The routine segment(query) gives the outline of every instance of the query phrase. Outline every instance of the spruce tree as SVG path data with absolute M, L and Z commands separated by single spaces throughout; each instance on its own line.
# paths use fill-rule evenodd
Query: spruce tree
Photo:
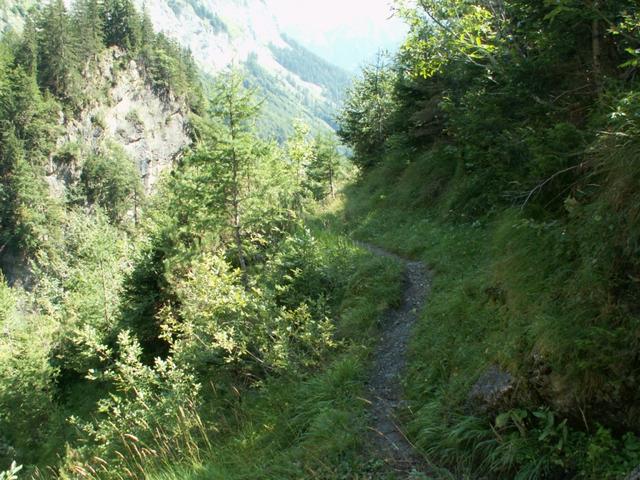
M 332 135 L 326 134 L 320 134 L 315 138 L 314 145 L 314 154 L 308 169 L 308 174 L 313 192 L 316 199 L 322 199 L 328 195 L 335 199 L 336 183 L 336 179 L 340 158 L 337 141 Z
M 212 113 L 222 122 L 223 127 L 222 134 L 217 143 L 212 160 L 221 167 L 220 171 L 224 174 L 220 179 L 222 198 L 223 203 L 228 215 L 237 257 L 242 273 L 243 285 L 248 286 L 247 268 L 244 249 L 244 196 L 246 192 L 246 181 L 250 176 L 250 171 L 253 165 L 253 145 L 256 139 L 252 132 L 253 123 L 260 107 L 255 100 L 253 93 L 244 87 L 244 80 L 241 74 L 235 70 L 231 70 L 222 76 L 222 81 L 218 84 L 213 102 L 214 108 Z
M 117 46 L 131 52 L 137 51 L 141 43 L 141 31 L 142 23 L 133 3 L 129 0 L 106 0 L 105 5 L 104 33 L 107 46 Z
M 292 171 L 292 175 L 295 180 L 297 190 L 294 195 L 292 208 L 300 214 L 302 213 L 302 209 L 304 197 L 308 194 L 309 180 L 307 176 L 307 170 L 313 159 L 314 154 L 312 142 L 309 139 L 310 127 L 301 121 L 297 121 L 294 125 L 294 133 L 291 138 L 287 141 L 286 149 Z
M 151 48 L 152 44 L 154 40 L 155 34 L 152 22 L 148 11 L 145 4 L 143 8 L 141 21 L 140 25 L 140 41 L 142 48 Z
M 99 53 L 104 48 L 104 27 L 103 14 L 99 0 L 77 0 L 75 5 L 74 18 L 78 36 L 81 40 L 80 47 L 80 53 L 81 59 L 85 62 L 91 59 L 96 60 Z
M 27 17 L 23 31 L 22 38 L 16 50 L 16 60 L 29 75 L 36 76 L 38 65 L 38 38 L 36 25 L 32 17 Z
M 40 84 L 62 99 L 68 99 L 74 96 L 79 63 L 78 50 L 78 41 L 72 28 L 70 20 L 62 0 L 54 0 L 44 8 L 38 26 L 38 77 Z

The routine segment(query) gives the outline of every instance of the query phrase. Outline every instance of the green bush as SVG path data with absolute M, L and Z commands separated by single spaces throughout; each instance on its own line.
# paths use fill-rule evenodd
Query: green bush
M 56 412 L 55 395 L 55 386 L 59 370 L 49 362 L 55 343 L 56 326 L 50 317 L 28 312 L 29 305 L 27 297 L 8 287 L 0 274 L 0 328 L 4 332 L 0 341 L 0 428 L 3 433 L 3 441 L 8 442 L 9 448 L 3 448 L 0 454 L 0 461 L 7 466 L 13 459 L 26 463 L 31 463 L 37 460 L 37 450 L 51 432 L 48 421 Z M 11 454 L 12 458 L 6 458 L 4 454 Z
M 102 369 L 90 370 L 88 378 L 111 384 L 113 393 L 98 402 L 98 417 L 93 422 L 84 422 L 72 417 L 71 421 L 80 429 L 85 445 L 68 458 L 64 469 L 67 473 L 95 478 L 119 478 L 122 472 L 142 472 L 156 465 L 182 461 L 186 458 L 199 459 L 200 449 L 207 444 L 207 430 L 198 414 L 200 385 L 189 371 L 176 365 L 171 359 L 165 360 L 156 359 L 152 367 L 141 362 L 142 351 L 138 342 L 125 330 L 118 335 L 115 360 L 112 365 L 112 353 L 108 346 L 98 346 L 97 351 L 106 365 Z

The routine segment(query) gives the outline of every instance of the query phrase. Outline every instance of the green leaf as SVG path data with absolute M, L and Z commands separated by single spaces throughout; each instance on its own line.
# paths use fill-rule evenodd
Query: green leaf
M 511 412 L 507 412 L 500 414 L 497 416 L 495 420 L 495 424 L 496 428 L 502 428 L 506 427 L 509 423 L 511 419 Z

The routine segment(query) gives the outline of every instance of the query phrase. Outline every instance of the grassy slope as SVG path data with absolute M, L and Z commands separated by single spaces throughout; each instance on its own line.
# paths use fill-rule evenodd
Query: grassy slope
M 448 220 L 447 199 L 456 185 L 455 181 L 438 185 L 438 172 L 430 170 L 434 158 L 401 151 L 389 154 L 382 163 L 347 191 L 344 214 L 354 237 L 375 243 L 404 255 L 423 259 L 434 271 L 433 289 L 412 341 L 406 387 L 411 406 L 407 421 L 412 439 L 431 460 L 456 470 L 462 475 L 481 473 L 491 478 L 569 478 L 611 479 L 622 478 L 640 462 L 640 444 L 637 437 L 630 433 L 617 436 L 577 411 L 562 411 L 557 408 L 541 407 L 541 399 L 528 396 L 527 388 L 518 389 L 511 408 L 505 406 L 501 418 L 474 416 L 466 403 L 472 385 L 489 366 L 498 365 L 524 380 L 536 375 L 533 350 L 552 365 L 549 392 L 561 406 L 562 395 L 572 395 L 572 386 L 585 384 L 570 376 L 573 366 L 585 368 L 579 352 L 580 334 L 586 330 L 575 317 L 574 305 L 558 305 L 559 293 L 571 279 L 575 266 L 554 258 L 553 250 L 562 241 L 522 221 L 518 212 L 508 210 L 490 220 L 470 222 Z M 593 364 L 612 352 L 592 350 Z M 564 367 L 563 375 L 554 373 Z
M 313 229 L 327 254 L 324 260 L 327 264 L 334 264 L 344 272 L 345 287 L 340 298 L 332 299 L 339 304 L 336 322 L 339 345 L 335 354 L 327 360 L 326 367 L 303 378 L 287 377 L 268 380 L 259 393 L 246 392 L 237 397 L 237 404 L 229 406 L 223 418 L 218 416 L 207 420 L 220 426 L 220 432 L 212 436 L 212 449 L 186 466 L 173 466 L 149 477 L 155 480 L 212 479 L 322 479 L 383 478 L 379 464 L 368 457 L 366 451 L 366 381 L 371 348 L 382 312 L 401 299 L 402 266 L 393 260 L 373 256 L 339 234 L 327 230 L 319 220 Z

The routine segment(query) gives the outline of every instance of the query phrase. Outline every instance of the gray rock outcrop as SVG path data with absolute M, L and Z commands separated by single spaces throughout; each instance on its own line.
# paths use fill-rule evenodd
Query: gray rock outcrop
M 639 466 L 629 474 L 625 479 L 626 480 L 640 480 L 640 466 Z
M 97 150 L 102 145 L 109 142 L 119 144 L 137 166 L 146 192 L 152 192 L 163 171 L 171 167 L 176 157 L 190 141 L 187 131 L 188 119 L 188 107 L 182 100 L 158 95 L 145 80 L 143 72 L 134 60 L 129 61 L 122 67 L 121 63 L 125 61 L 123 51 L 113 47 L 103 54 L 96 69 L 87 80 L 87 89 L 96 100 L 73 118 L 60 118 L 65 132 L 58 141 L 58 151 L 70 144 L 75 144 L 85 153 Z M 59 197 L 69 185 L 79 181 L 83 165 L 65 162 L 57 162 L 52 154 L 48 177 L 51 193 Z
M 508 403 L 515 388 L 515 378 L 509 373 L 501 369 L 497 366 L 493 365 L 484 373 L 480 377 L 473 386 L 468 397 L 468 406 L 475 412 L 482 413 L 497 412 L 505 407 Z

